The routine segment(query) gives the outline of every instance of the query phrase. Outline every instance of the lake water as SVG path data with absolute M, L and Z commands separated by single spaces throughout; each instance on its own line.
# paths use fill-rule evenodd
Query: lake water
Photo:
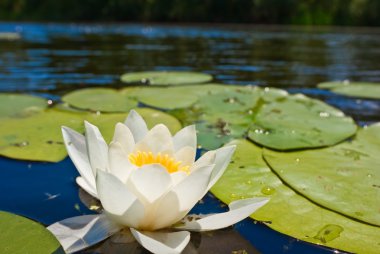
M 20 34 L 21 38 L 16 40 L 0 40 L 0 92 L 15 92 L 35 94 L 59 101 L 60 95 L 72 90 L 85 87 L 105 86 L 118 88 L 124 86 L 119 79 L 122 73 L 134 71 L 161 70 L 189 70 L 210 73 L 215 77 L 215 82 L 230 84 L 268 86 L 286 89 L 291 93 L 303 93 L 309 96 L 321 99 L 350 115 L 362 125 L 380 121 L 380 101 L 349 98 L 315 88 L 319 82 L 334 80 L 369 81 L 380 82 L 380 29 L 326 28 L 277 27 L 265 26 L 184 26 L 126 24 L 51 24 L 29 23 L 0 23 L 0 32 L 15 32 Z M 78 199 L 78 189 L 74 182 L 77 173 L 68 159 L 58 164 L 23 162 L 0 158 L 0 210 L 6 210 L 27 216 L 46 224 L 65 218 L 90 212 Z M 301 242 L 273 231 L 263 225 L 245 221 L 236 227 L 252 244 L 261 253 L 332 253 L 332 250 Z M 204 212 L 217 209 L 218 205 L 215 199 L 208 197 L 206 204 L 197 208 Z

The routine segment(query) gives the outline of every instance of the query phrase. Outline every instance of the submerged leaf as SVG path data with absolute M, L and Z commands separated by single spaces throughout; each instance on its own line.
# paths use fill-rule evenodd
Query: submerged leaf
M 212 192 L 220 199 L 227 204 L 238 199 L 262 196 L 270 197 L 270 201 L 258 211 L 250 216 L 257 220 L 262 221 L 272 228 L 280 232 L 302 240 L 343 250 L 356 253 L 377 253 L 380 242 L 380 228 L 356 221 L 340 214 L 321 207 L 311 202 L 282 183 L 278 176 L 270 170 L 262 158 L 261 148 L 245 140 L 238 140 L 228 143 L 238 145 L 231 163 L 222 177 L 212 188 Z

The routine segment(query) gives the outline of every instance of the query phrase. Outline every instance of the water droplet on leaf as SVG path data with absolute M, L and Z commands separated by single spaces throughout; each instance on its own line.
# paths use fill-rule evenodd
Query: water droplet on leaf
M 274 190 L 276 189 L 270 186 L 266 186 L 262 188 L 261 191 L 262 193 L 266 195 L 270 195 L 274 194 L 276 190 Z

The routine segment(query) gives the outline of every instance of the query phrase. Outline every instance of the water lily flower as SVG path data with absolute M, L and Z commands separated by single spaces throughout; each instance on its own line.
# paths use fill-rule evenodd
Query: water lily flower
M 209 215 L 196 220 L 186 220 L 186 215 L 219 179 L 229 163 L 235 147 L 231 146 L 223 147 L 214 151 L 209 151 L 196 161 L 196 132 L 194 124 L 184 128 L 173 136 L 165 125 L 159 124 L 148 130 L 146 123 L 137 112 L 132 110 L 124 123 L 117 123 L 112 142 L 108 145 L 104 140 L 98 128 L 85 121 L 85 136 L 67 127 L 62 128 L 65 144 L 69 155 L 81 175 L 76 179 L 79 186 L 95 198 L 99 199 L 104 210 L 102 214 L 80 216 L 68 219 L 52 224 L 48 228 L 57 238 L 67 253 L 75 252 L 92 245 L 119 231 L 128 229 L 139 243 L 148 250 L 154 253 L 180 253 L 186 246 L 190 239 L 190 231 L 201 231 L 212 230 L 227 227 L 247 217 L 267 202 L 267 198 L 257 198 L 234 201 L 229 206 L 230 210 L 224 213 Z

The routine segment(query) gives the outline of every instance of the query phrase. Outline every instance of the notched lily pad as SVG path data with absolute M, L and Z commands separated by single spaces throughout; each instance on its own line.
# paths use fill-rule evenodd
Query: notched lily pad
M 274 171 L 288 184 L 297 191 L 319 204 L 323 206 L 361 221 L 375 225 L 380 226 L 380 124 L 376 124 L 367 128 L 361 129 L 353 141 L 346 142 L 333 147 L 321 149 L 283 153 L 269 150 L 264 150 L 264 157 Z
M 0 93 L 0 118 L 5 117 L 25 117 L 41 111 L 45 109 L 49 105 L 45 99 L 39 97 L 28 95 L 18 94 L 14 94 Z
M 261 105 L 256 115 L 248 135 L 250 139 L 266 147 L 280 150 L 284 150 L 320 147 L 333 145 L 346 139 L 355 134 L 357 127 L 352 118 L 345 116 L 343 112 L 328 105 L 321 101 L 309 98 L 300 94 L 294 95 L 282 96 Z
M 212 80 L 212 76 L 208 74 L 195 72 L 175 71 L 151 71 L 149 72 L 142 72 L 126 73 L 121 76 L 121 81 L 128 83 L 136 83 L 148 85 L 180 85 L 193 84 L 204 83 L 208 82 Z
M 107 88 L 85 88 L 87 89 L 82 89 L 71 92 L 62 97 L 62 101 L 67 103 L 74 107 L 81 109 L 93 111 L 108 112 L 128 112 L 133 108 L 137 107 L 137 101 L 134 100 L 123 95 L 118 91 L 113 89 Z
M 56 239 L 45 227 L 38 223 L 23 217 L 6 212 L 0 211 L 0 228 L 2 229 L 0 235 L 0 253 L 5 254 L 26 254 L 24 253 L 33 254 L 65 254 L 59 243 Z
M 372 99 L 380 99 L 380 83 L 364 82 L 352 82 L 346 81 L 338 82 L 340 81 L 336 81 L 334 82 L 324 82 L 317 85 L 318 88 L 327 89 L 328 89 L 335 93 L 353 97 L 367 98 Z
M 380 227 L 372 226 L 323 208 L 310 201 L 282 183 L 281 179 L 274 173 L 270 169 L 262 158 L 262 149 L 254 144 L 246 140 L 238 140 L 228 143 L 238 145 L 231 162 L 226 171 L 220 179 L 210 191 L 225 203 L 229 203 L 237 199 L 264 196 L 270 197 L 270 201 L 264 206 L 250 216 L 257 220 L 262 221 L 268 226 L 280 232 L 305 241 L 343 250 L 355 253 L 378 253 L 378 247 L 380 244 Z

